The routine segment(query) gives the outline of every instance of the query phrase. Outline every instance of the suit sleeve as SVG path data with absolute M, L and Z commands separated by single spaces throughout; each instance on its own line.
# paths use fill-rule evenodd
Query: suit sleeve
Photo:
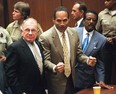
M 96 80 L 99 81 L 103 81 L 104 83 L 105 71 L 103 59 L 103 52 L 104 46 L 106 42 L 106 40 L 103 41 L 105 42 L 103 42 L 100 50 L 97 56 L 97 60 L 96 69 L 96 78 L 97 76 Z
M 45 36 L 41 35 L 39 40 L 41 43 L 43 48 L 43 52 L 45 61 L 44 63 L 45 67 L 46 68 L 51 71 L 53 72 L 53 67 L 56 65 L 51 62 L 51 58 L 50 54 L 51 56 L 50 45 L 48 39 L 45 38 Z
M 13 93 L 14 94 L 21 94 L 22 93 L 20 85 L 18 81 L 17 73 L 18 61 L 19 63 L 17 52 L 16 54 L 16 49 L 15 49 L 11 46 L 9 46 L 7 50 L 6 58 L 7 57 L 5 64 L 4 62 L 4 64 L 6 75 L 7 80 L 8 84 L 10 87 Z

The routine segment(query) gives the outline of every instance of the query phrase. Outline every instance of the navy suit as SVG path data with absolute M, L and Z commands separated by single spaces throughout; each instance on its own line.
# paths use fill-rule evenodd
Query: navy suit
M 94 30 L 93 34 L 85 52 L 82 52 L 88 56 L 92 56 L 97 58 L 97 62 L 95 67 L 91 67 L 89 66 L 85 63 L 78 63 L 78 61 L 75 67 L 76 81 L 75 88 L 80 89 L 82 89 L 92 87 L 96 80 L 97 81 L 104 81 L 104 64 L 102 58 L 103 57 L 102 54 L 103 56 L 102 52 L 104 45 L 106 42 L 106 38 L 95 30 Z M 81 45 L 82 45 L 83 33 L 83 27 L 79 27 L 81 28 L 75 28 L 78 32 L 80 40 Z
M 84 25 L 83 20 L 82 20 L 79 26 L 79 27 L 83 27 Z
M 13 94 L 22 94 L 24 92 L 27 94 L 45 94 L 44 91 L 44 84 L 43 80 L 44 78 L 42 73 L 41 75 L 38 67 L 38 66 L 30 49 L 26 42 L 21 38 L 21 39 L 15 42 L 8 47 L 7 52 L 7 58 L 5 64 L 5 68 L 7 80 L 10 87 L 13 92 Z M 43 55 L 42 53 L 42 49 L 40 44 L 37 40 L 36 42 L 40 50 L 42 55 Z
M 82 27 L 84 26 L 83 19 L 80 24 L 78 24 L 80 25 L 75 28 Z

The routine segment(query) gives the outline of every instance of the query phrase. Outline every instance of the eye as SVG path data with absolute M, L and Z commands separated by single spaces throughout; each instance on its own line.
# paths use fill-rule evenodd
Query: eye
M 62 20 L 57 19 L 56 21 L 60 23 Z

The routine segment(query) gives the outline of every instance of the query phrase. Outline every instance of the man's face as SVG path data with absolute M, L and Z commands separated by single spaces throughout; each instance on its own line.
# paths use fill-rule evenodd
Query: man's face
M 73 19 L 77 21 L 81 19 L 83 16 L 83 12 L 79 10 L 80 5 L 79 4 L 75 4 L 72 9 L 72 10 L 71 14 Z
M 22 16 L 20 11 L 16 9 L 14 9 L 13 13 L 12 11 L 13 19 L 14 20 L 18 20 L 23 19 L 23 16 Z
M 113 6 L 116 6 L 116 0 L 105 0 L 105 7 L 109 9 L 112 9 Z
M 34 22 L 26 21 L 23 26 L 22 35 L 24 39 L 28 42 L 32 43 L 36 40 L 38 33 L 37 24 Z
M 69 20 L 67 12 L 63 11 L 57 11 L 56 13 L 56 17 L 53 21 L 56 27 L 60 32 L 64 32 L 67 28 L 69 21 Z
M 90 32 L 95 29 L 95 28 L 97 21 L 97 16 L 95 14 L 91 13 L 87 13 L 86 16 L 86 18 L 84 20 L 84 25 L 87 31 Z

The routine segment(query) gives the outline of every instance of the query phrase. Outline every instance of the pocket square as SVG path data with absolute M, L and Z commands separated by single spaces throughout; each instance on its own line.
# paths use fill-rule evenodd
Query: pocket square
M 95 49 L 97 49 L 96 45 L 94 48 Z

